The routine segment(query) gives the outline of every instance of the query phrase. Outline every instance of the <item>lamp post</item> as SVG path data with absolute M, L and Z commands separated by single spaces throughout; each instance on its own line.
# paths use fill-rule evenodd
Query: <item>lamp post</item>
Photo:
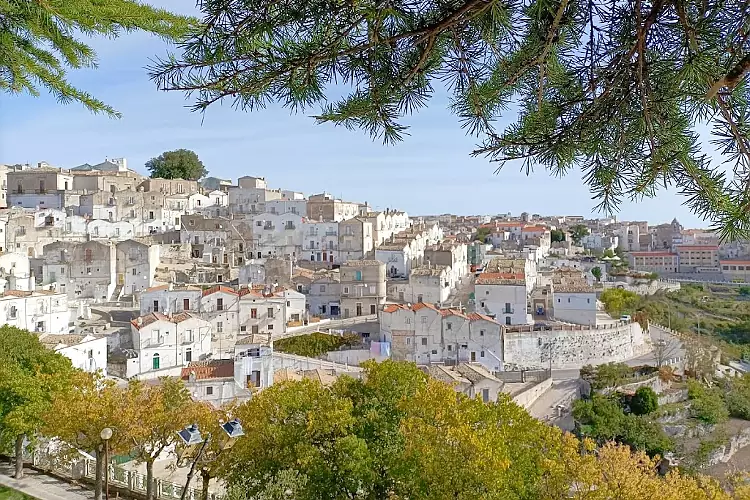
M 108 427 L 104 427 L 100 433 L 100 437 L 104 443 L 104 480 L 105 496 L 105 500 L 109 500 L 109 493 L 108 489 L 109 483 L 108 475 L 109 455 L 109 441 L 112 437 L 113 433 L 112 429 Z
M 203 456 L 207 445 L 211 439 L 211 433 L 206 433 L 205 439 L 201 434 L 197 424 L 193 424 L 177 432 L 185 447 L 185 451 L 178 458 L 178 466 L 184 458 L 190 458 L 190 452 L 199 444 L 201 445 L 192 461 L 187 477 L 185 485 L 181 493 L 180 500 L 185 500 L 190 483 L 194 475 L 196 466 Z M 223 423 L 218 424 L 224 433 L 224 437 L 219 443 L 219 449 L 222 451 L 232 447 L 236 439 L 244 435 L 241 424 L 237 418 Z M 208 480 L 206 479 L 203 487 L 202 496 L 203 500 L 207 498 L 207 492 Z M 209 461 L 215 459 L 216 457 L 209 457 Z

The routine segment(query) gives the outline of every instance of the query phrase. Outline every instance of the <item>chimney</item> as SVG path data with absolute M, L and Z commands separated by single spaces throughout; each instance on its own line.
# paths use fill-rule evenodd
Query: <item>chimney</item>
M 142 317 L 139 316 L 137 319 L 137 323 L 139 327 L 140 326 L 142 325 Z

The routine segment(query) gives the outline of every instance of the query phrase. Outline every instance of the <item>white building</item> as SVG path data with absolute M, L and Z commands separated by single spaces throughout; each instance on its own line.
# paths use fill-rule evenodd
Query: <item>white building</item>
M 451 275 L 449 267 L 436 265 L 437 266 L 424 266 L 413 269 L 412 270 L 408 281 L 394 281 L 388 283 L 388 294 L 389 298 L 403 302 L 416 303 L 423 302 L 432 303 L 440 305 L 447 301 L 451 290 Z
M 200 317 L 211 323 L 213 332 L 212 341 L 212 352 L 216 353 L 218 357 L 223 359 L 231 356 L 234 349 L 234 345 L 239 334 L 239 293 L 231 288 L 217 285 L 203 291 L 200 301 L 199 310 Z
M 13 290 L 7 290 L 0 297 L 0 324 L 4 324 L 33 332 L 53 334 L 68 334 L 70 327 L 70 312 L 65 294 L 45 291 L 36 292 Z
M 133 363 L 128 363 L 126 377 L 128 378 L 150 372 L 186 366 L 191 362 L 207 359 L 211 352 L 211 337 L 212 329 L 210 323 L 190 313 L 185 312 L 167 316 L 161 313 L 151 313 L 131 321 L 131 327 L 133 344 L 137 357 Z
M 255 250 L 259 256 L 266 257 L 299 256 L 303 239 L 302 216 L 291 212 L 280 214 L 266 212 L 252 216 L 252 230 Z
M 120 295 L 133 295 L 149 288 L 153 283 L 156 269 L 160 262 L 160 245 L 150 245 L 134 240 L 127 240 L 116 244 L 116 257 L 117 287 L 114 293 L 115 299 L 119 299 Z
M 380 316 L 380 334 L 383 341 L 391 344 L 391 355 L 394 360 L 406 360 L 422 364 L 468 362 L 479 362 L 491 371 L 501 371 L 503 366 L 503 353 L 501 325 L 487 316 L 476 313 L 467 315 L 453 309 L 440 309 L 429 303 L 419 303 L 412 306 L 390 304 L 385 307 Z
M 597 312 L 596 305 L 597 301 L 594 289 L 585 284 L 573 284 L 553 285 L 553 302 L 554 318 L 559 321 L 577 324 L 593 326 L 596 325 L 596 316 Z
M 524 273 L 485 273 L 479 275 L 475 284 L 475 297 L 478 311 L 494 318 L 499 322 L 506 325 L 529 324 L 533 322 L 532 315 L 528 313 L 528 300 L 531 289 L 527 284 Z
M 174 314 L 185 311 L 196 312 L 199 310 L 202 291 L 201 287 L 191 286 L 176 286 L 172 283 L 157 286 L 146 289 L 140 296 L 140 314 L 145 315 L 149 313 L 156 312 L 167 314 Z
M 341 263 L 338 250 L 339 244 L 338 232 L 339 228 L 339 224 L 335 222 L 315 221 L 305 219 L 301 224 L 302 230 L 302 251 L 300 255 L 302 259 L 309 260 L 315 262 L 325 262 L 331 264 L 337 264 Z
M 71 360 L 73 367 L 89 373 L 100 372 L 103 376 L 107 377 L 107 339 L 105 336 L 83 335 L 61 335 L 43 334 L 40 338 L 41 343 L 46 346 Z

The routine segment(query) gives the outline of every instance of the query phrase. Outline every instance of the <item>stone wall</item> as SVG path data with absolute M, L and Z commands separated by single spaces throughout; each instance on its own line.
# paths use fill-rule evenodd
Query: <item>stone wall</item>
M 550 364 L 550 351 L 552 355 L 552 369 L 575 369 L 587 364 L 600 364 L 610 362 L 618 362 L 645 354 L 652 348 L 646 339 L 640 326 L 636 323 L 619 323 L 613 326 L 587 327 L 578 327 L 571 325 L 563 325 L 560 329 L 537 331 L 506 331 L 503 336 L 504 354 L 504 361 L 524 367 L 548 368 Z
M 750 427 L 744 429 L 737 434 L 731 437 L 728 443 L 720 447 L 711 453 L 705 464 L 706 468 L 721 463 L 726 463 L 740 450 L 750 444 Z
M 680 290 L 681 286 L 679 282 L 675 281 L 659 280 L 652 280 L 654 281 L 644 283 L 642 282 L 606 281 L 608 282 L 602 282 L 603 289 L 614 288 L 619 288 L 636 293 L 640 295 L 652 295 L 660 291 L 670 292 Z
M 549 378 L 536 384 L 520 393 L 513 396 L 513 401 L 520 406 L 527 409 L 533 405 L 537 400 L 540 397 L 551 387 L 553 382 L 552 378 Z

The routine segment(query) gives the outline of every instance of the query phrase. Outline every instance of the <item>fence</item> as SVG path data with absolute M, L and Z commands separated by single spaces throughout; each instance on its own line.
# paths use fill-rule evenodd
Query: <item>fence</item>
M 84 457 L 74 460 L 66 460 L 42 450 L 35 450 L 27 458 L 36 469 L 70 480 L 94 482 L 96 473 L 96 460 Z M 140 496 L 146 496 L 146 475 L 114 464 L 109 464 L 108 476 L 110 488 L 129 494 Z M 156 499 L 172 500 L 180 499 L 185 485 L 154 478 L 154 494 Z M 195 487 L 188 487 L 186 495 L 187 500 L 200 500 L 202 488 Z M 221 496 L 209 491 L 208 500 L 222 500 Z

